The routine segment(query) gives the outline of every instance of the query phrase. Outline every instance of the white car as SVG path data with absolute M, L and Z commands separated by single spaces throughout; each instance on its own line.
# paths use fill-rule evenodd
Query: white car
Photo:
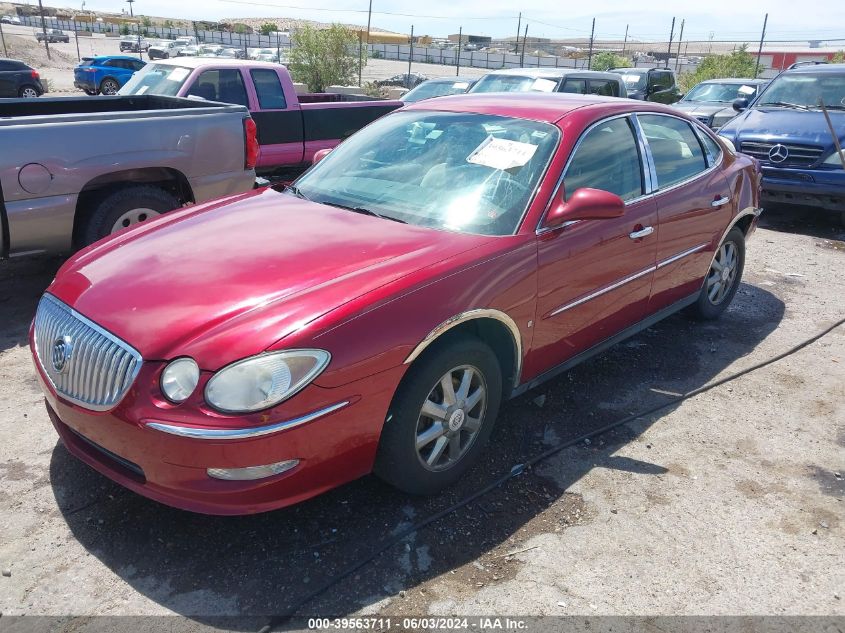
M 10 15 L 5 15 L 0 18 L 0 22 L 4 23 L 9 24 L 21 25 L 22 23 L 19 17 Z

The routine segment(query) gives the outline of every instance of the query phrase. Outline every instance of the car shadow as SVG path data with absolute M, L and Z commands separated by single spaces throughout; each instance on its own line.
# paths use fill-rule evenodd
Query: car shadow
M 781 232 L 794 233 L 836 241 L 845 241 L 845 225 L 840 217 L 845 211 L 839 213 L 810 207 L 781 205 L 783 206 L 766 206 L 759 220 L 759 227 Z
M 74 537 L 106 566 L 147 598 L 174 612 L 212 625 L 219 616 L 238 616 L 226 628 L 248 630 L 259 628 L 251 617 L 285 613 L 309 593 L 378 547 L 382 540 L 455 503 L 555 444 L 578 438 L 626 416 L 669 401 L 672 393 L 684 393 L 706 384 L 736 360 L 748 354 L 777 327 L 784 315 L 784 304 L 768 291 L 743 283 L 729 311 L 717 322 L 699 323 L 677 314 L 542 386 L 505 404 L 483 459 L 455 488 L 431 498 L 408 497 L 369 476 L 290 508 L 254 516 L 222 518 L 193 514 L 165 507 L 122 489 L 71 457 L 59 442 L 51 454 L 50 478 L 58 507 Z M 531 470 L 410 536 L 300 609 L 299 615 L 345 615 L 361 609 L 384 612 L 384 599 L 445 573 L 468 574 L 465 583 L 494 583 L 514 574 L 519 563 L 506 554 L 533 534 L 558 531 L 589 516 L 580 497 L 565 490 L 596 466 L 655 476 L 667 471 L 667 465 L 640 461 L 613 454 L 669 412 L 674 406 L 571 448 L 575 455 L 553 481 Z M 411 604 L 399 600 L 404 615 Z M 466 564 L 486 560 L 482 568 Z
M 38 302 L 44 290 L 50 283 L 64 259 L 56 257 L 41 256 L 0 261 L 0 351 L 28 344 L 28 328 L 35 314 Z

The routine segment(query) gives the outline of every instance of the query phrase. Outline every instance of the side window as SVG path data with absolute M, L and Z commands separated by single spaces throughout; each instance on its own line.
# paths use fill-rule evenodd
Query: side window
M 589 80 L 589 86 L 588 93 L 590 94 L 606 96 L 614 96 L 613 83 L 607 80 L 594 80 Z
M 257 95 L 260 107 L 263 109 L 285 109 L 287 106 L 282 87 L 277 72 L 271 69 L 254 69 L 250 71 Z
M 197 79 L 189 91 L 187 96 L 196 96 L 213 101 L 248 106 L 248 99 L 240 71 L 236 69 L 217 69 L 204 71 Z
M 567 201 L 578 188 L 595 188 L 615 193 L 624 200 L 630 200 L 643 195 L 643 181 L 640 155 L 632 128 L 627 118 L 617 118 L 597 124 L 581 140 L 566 170 L 564 181 L 565 197 Z
M 582 79 L 566 79 L 562 85 L 559 92 L 578 94 L 585 94 L 586 90 L 586 81 Z
M 698 131 L 698 136 L 704 146 L 706 154 L 708 166 L 713 166 L 719 161 L 722 151 L 719 145 L 706 133 L 702 131 Z
M 137 71 L 142 69 L 145 65 L 146 64 L 142 61 L 138 60 L 139 61 L 135 61 L 131 62 L 132 66 L 132 70 Z
M 688 123 L 679 119 L 669 116 L 642 114 L 638 118 L 648 143 L 655 166 L 659 191 L 682 181 L 686 180 L 707 169 L 707 163 L 699 140 Z

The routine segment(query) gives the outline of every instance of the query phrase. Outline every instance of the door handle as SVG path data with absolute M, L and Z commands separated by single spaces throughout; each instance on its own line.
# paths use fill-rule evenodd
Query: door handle
M 634 231 L 629 234 L 629 238 L 633 240 L 640 239 L 646 237 L 650 235 L 654 232 L 654 227 L 648 226 Z
M 717 208 L 729 203 L 730 202 L 730 198 L 726 196 L 722 197 L 714 200 L 711 204 L 712 208 Z

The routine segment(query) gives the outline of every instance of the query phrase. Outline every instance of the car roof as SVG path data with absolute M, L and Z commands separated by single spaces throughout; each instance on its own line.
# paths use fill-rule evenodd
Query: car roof
M 784 71 L 784 73 L 792 74 L 803 73 L 816 73 L 820 72 L 845 73 L 845 63 L 827 64 L 821 63 L 823 64 L 808 64 Z
M 244 59 L 235 59 L 215 57 L 179 57 L 162 60 L 155 60 L 151 63 L 166 65 L 186 67 L 193 69 L 206 66 L 229 66 L 264 67 L 277 69 L 280 65 L 276 63 Z
M 712 84 L 710 83 L 738 85 L 741 84 L 745 85 L 752 84 L 763 84 L 768 82 L 771 80 L 765 79 L 737 78 L 724 78 L 722 79 L 713 79 L 701 81 L 700 84 Z
M 594 71 L 565 68 L 507 68 L 493 71 L 488 75 L 505 75 L 544 78 L 560 78 L 565 76 L 576 75 L 587 77 L 602 78 L 606 78 L 610 77 L 617 78 L 617 72 Z
M 86 58 L 83 58 L 83 60 L 87 59 L 91 61 L 100 61 L 112 59 L 120 59 L 137 61 L 140 59 L 136 56 L 122 55 L 99 55 L 90 57 Z
M 677 110 L 660 104 L 613 97 L 603 97 L 595 95 L 581 95 L 565 93 L 513 92 L 509 93 L 470 93 L 420 101 L 405 106 L 402 110 L 428 110 L 452 112 L 477 113 L 527 119 L 551 123 L 555 123 L 573 111 L 583 109 L 606 111 L 610 114 L 641 111 L 646 112 L 664 112 L 677 115 Z

